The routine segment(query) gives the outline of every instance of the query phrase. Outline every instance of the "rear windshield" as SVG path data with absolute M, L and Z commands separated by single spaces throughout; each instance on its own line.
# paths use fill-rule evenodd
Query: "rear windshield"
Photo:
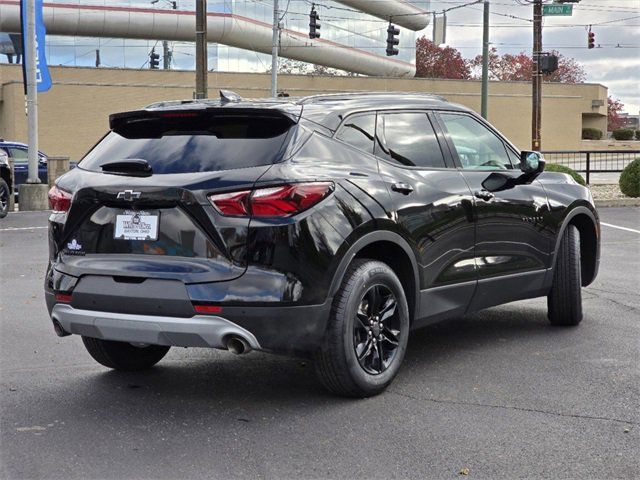
M 100 171 L 103 164 L 136 159 L 146 160 L 155 174 L 207 172 L 249 167 L 276 163 L 280 158 L 292 123 L 286 118 L 263 116 L 218 116 L 184 113 L 168 113 L 163 116 L 131 120 L 118 126 L 104 137 L 80 162 L 80 167 L 89 170 Z

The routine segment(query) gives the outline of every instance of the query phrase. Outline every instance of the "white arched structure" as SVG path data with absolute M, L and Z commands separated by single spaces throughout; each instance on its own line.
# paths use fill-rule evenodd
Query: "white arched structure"
M 47 33 L 51 35 L 179 41 L 195 41 L 195 12 L 124 7 L 50 4 L 44 6 L 43 12 Z M 372 76 L 411 77 L 415 76 L 415 66 L 410 63 L 385 57 L 337 43 L 320 39 L 310 40 L 306 34 L 284 29 L 281 36 L 280 56 Z M 270 24 L 245 17 L 226 13 L 207 13 L 208 41 L 263 53 L 271 53 L 272 29 Z M 20 31 L 19 0 L 0 0 L 0 32 L 14 33 Z

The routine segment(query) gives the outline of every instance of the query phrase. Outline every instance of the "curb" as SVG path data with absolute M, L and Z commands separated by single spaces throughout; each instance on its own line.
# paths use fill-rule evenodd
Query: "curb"
M 609 207 L 635 207 L 640 206 L 640 198 L 628 198 L 624 199 L 619 199 L 601 200 L 595 199 L 594 201 L 596 208 Z

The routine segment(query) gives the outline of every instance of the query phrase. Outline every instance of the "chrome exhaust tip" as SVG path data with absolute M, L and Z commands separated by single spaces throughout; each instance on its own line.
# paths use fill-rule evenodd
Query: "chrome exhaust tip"
M 227 340 L 226 344 L 226 348 L 232 353 L 238 355 L 249 353 L 252 350 L 249 344 L 244 338 L 237 336 L 232 336 Z
M 64 330 L 64 329 L 58 320 L 54 319 L 52 321 L 53 323 L 53 327 L 55 332 L 58 337 L 63 337 L 71 335 L 72 334 L 68 332 Z

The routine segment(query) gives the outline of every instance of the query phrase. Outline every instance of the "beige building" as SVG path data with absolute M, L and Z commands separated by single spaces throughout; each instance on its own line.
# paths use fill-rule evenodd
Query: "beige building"
M 108 114 L 115 112 L 137 109 L 155 101 L 192 98 L 194 87 L 194 71 L 136 70 L 76 67 L 50 67 L 53 87 L 50 91 L 39 95 L 39 117 L 40 149 L 49 155 L 69 156 L 76 161 L 108 130 Z M 543 84 L 542 150 L 576 150 L 581 148 L 581 131 L 583 127 L 593 127 L 606 131 L 607 113 L 607 88 L 597 84 Z M 474 81 L 361 77 L 339 77 L 292 75 L 280 75 L 279 88 L 294 97 L 322 93 L 366 91 L 402 91 L 434 93 L 478 111 L 480 110 L 480 81 Z M 521 149 L 531 148 L 531 85 L 525 82 L 489 82 L 489 120 Z M 21 66 L 2 64 L 0 68 L 0 137 L 25 142 L 27 138 L 27 130 Z M 268 97 L 270 90 L 270 76 L 266 74 L 228 73 L 210 72 L 208 79 L 210 97 L 217 97 L 219 89 L 230 89 L 247 98 Z

